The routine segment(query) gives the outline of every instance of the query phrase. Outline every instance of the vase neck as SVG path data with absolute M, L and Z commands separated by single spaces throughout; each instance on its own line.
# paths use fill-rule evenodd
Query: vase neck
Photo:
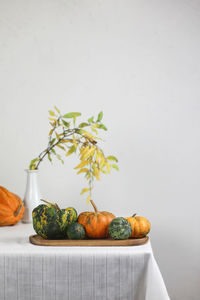
M 26 170 L 27 174 L 27 186 L 30 185 L 34 185 L 32 186 L 37 185 L 38 185 L 38 179 L 37 181 L 38 175 L 38 171 L 36 170 L 31 171 L 33 170 Z

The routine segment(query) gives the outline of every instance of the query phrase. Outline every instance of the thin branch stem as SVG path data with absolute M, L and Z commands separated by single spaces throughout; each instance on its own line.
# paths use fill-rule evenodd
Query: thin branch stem
M 51 145 L 50 144 L 52 139 L 49 141 L 47 149 L 41 152 L 38 157 L 39 159 L 39 160 L 36 166 L 36 168 L 37 170 L 39 166 L 41 162 L 42 162 L 46 155 L 48 155 L 51 151 L 56 145 L 60 144 L 60 142 L 66 139 L 66 137 L 72 136 L 72 135 L 76 133 L 77 134 L 81 136 L 81 137 L 85 139 L 89 142 L 91 143 L 91 139 L 90 139 L 83 135 L 77 132 L 77 128 L 72 128 L 74 129 L 69 129 L 64 131 L 63 133 L 63 137 L 61 138 L 55 143 Z M 80 143 L 84 143 L 79 140 L 78 142 Z

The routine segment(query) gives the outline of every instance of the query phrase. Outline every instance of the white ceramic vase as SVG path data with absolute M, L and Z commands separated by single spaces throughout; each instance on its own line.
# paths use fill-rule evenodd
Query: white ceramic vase
M 38 170 L 30 170 L 29 169 L 25 170 L 27 173 L 27 181 L 25 194 L 24 199 L 24 208 L 25 206 L 24 214 L 22 220 L 23 223 L 32 223 L 32 212 L 34 208 L 40 204 L 41 204 L 41 197 L 38 182 Z

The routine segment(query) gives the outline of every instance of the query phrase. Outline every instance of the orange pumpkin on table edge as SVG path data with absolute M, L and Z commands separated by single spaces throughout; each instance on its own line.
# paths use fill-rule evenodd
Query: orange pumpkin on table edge
M 83 212 L 79 215 L 78 219 L 78 223 L 82 225 L 85 229 L 87 237 L 92 238 L 104 238 L 108 237 L 109 233 L 108 229 L 110 222 L 116 217 L 112 213 L 104 211 L 99 212 L 93 200 L 90 200 L 91 203 L 94 209 L 94 212 Z
M 140 238 L 144 237 L 150 232 L 151 226 L 150 222 L 145 218 L 140 216 L 136 216 L 136 214 L 133 215 L 133 216 L 125 218 L 131 225 L 132 231 L 132 233 L 130 237 L 135 238 Z
M 22 201 L 20 197 L 17 195 L 9 191 L 5 188 L 1 186 L 0 187 L 0 226 L 4 226 L 13 225 L 15 224 L 22 218 L 24 210 L 24 206 Z

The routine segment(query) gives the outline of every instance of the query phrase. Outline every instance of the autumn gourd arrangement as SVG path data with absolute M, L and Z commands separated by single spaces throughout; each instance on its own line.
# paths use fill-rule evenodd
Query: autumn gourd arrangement
M 94 209 L 94 212 L 85 211 L 78 215 L 76 209 L 71 207 L 60 209 L 58 205 L 44 200 L 44 204 L 37 206 L 32 213 L 34 229 L 38 235 L 45 239 L 82 239 L 86 238 L 93 239 L 102 239 L 107 238 L 118 239 L 139 238 L 144 237 L 150 232 L 150 222 L 145 218 L 134 215 L 128 218 L 118 217 L 109 212 L 103 211 L 99 211 L 91 198 L 92 191 L 94 187 L 94 179 L 99 180 L 101 175 L 110 173 L 112 167 L 118 171 L 118 159 L 112 155 L 106 156 L 97 143 L 103 139 L 98 137 L 98 130 L 107 130 L 106 126 L 102 123 L 103 112 L 100 112 L 95 120 L 92 116 L 86 121 L 76 125 L 77 118 L 82 113 L 74 112 L 62 115 L 57 107 L 53 110 L 49 111 L 51 129 L 49 133 L 48 144 L 46 148 L 35 158 L 30 162 L 29 169 L 36 170 L 46 156 L 52 163 L 52 158 L 56 157 L 63 163 L 65 163 L 59 151 L 62 151 L 67 157 L 73 153 L 77 154 L 80 163 L 75 167 L 77 174 L 84 174 L 89 186 L 82 189 L 81 194 L 88 193 L 87 198 L 87 204 L 91 203 Z M 23 204 L 20 198 L 0 186 L 0 226 L 9 225 L 17 223 L 22 217 L 24 209 Z
M 63 239 L 67 238 L 72 239 L 82 239 L 86 238 L 93 239 L 100 239 L 109 238 L 121 240 L 131 238 L 141 238 L 146 236 L 150 230 L 150 222 L 146 218 L 133 216 L 128 218 L 118 217 L 111 213 L 106 211 L 98 211 L 92 199 L 90 201 L 94 209 L 93 212 L 86 211 L 79 214 L 78 217 L 76 209 L 71 207 L 64 209 L 60 209 L 57 204 L 51 203 L 45 200 L 42 200 L 48 204 L 42 204 L 36 207 L 33 211 L 33 227 L 37 234 L 46 239 Z

